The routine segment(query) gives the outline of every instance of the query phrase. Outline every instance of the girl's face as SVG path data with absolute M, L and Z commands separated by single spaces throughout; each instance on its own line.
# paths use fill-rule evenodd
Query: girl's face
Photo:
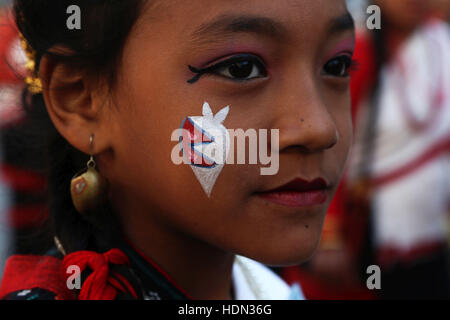
M 269 264 L 297 263 L 308 258 L 317 246 L 325 214 L 336 188 L 346 160 L 351 139 L 351 129 L 348 69 L 350 65 L 354 39 L 353 23 L 347 12 L 344 0 L 260 0 L 232 1 L 212 0 L 178 1 L 157 1 L 146 7 L 126 42 L 114 95 L 115 108 L 107 108 L 107 126 L 95 134 L 110 136 L 110 150 L 97 156 L 100 168 L 112 185 L 111 198 L 121 217 L 128 233 L 147 234 L 163 246 L 170 246 L 168 239 L 182 235 L 187 239 L 197 239 L 214 247 L 244 255 Z M 214 184 L 211 195 L 207 196 L 189 164 L 175 165 L 170 155 L 177 142 L 171 139 L 173 130 L 178 129 L 186 116 L 202 116 L 202 106 L 207 100 L 214 114 L 229 105 L 229 113 L 223 124 L 227 129 L 279 129 L 279 171 L 274 175 L 260 175 L 261 164 L 226 164 Z M 326 185 L 322 191 L 297 193 L 285 192 L 261 194 L 280 187 L 296 179 L 311 181 L 320 178 Z M 208 72 L 196 78 L 195 70 L 211 67 Z

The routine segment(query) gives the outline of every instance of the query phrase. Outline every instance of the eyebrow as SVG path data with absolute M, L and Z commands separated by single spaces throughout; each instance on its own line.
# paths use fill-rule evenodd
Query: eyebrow
M 254 33 L 275 38 L 284 37 L 288 32 L 282 24 L 270 18 L 266 17 L 247 15 L 248 16 L 222 15 L 212 21 L 201 25 L 198 29 L 193 32 L 192 37 L 192 41 L 197 42 L 213 41 L 218 37 L 225 37 L 230 36 L 236 33 Z
M 249 15 L 221 15 L 210 22 L 204 23 L 192 33 L 192 41 L 196 43 L 213 42 L 231 36 L 236 33 L 253 33 L 266 36 L 277 39 L 282 39 L 286 37 L 288 33 L 287 28 L 280 22 L 268 17 Z M 345 14 L 334 18 L 331 22 L 329 28 L 329 33 L 337 33 L 355 29 L 355 23 L 353 18 L 350 13 L 346 12 Z
M 355 22 L 352 16 L 348 11 L 346 14 L 337 17 L 332 20 L 329 29 L 331 33 L 335 33 L 347 31 L 351 30 L 355 30 Z

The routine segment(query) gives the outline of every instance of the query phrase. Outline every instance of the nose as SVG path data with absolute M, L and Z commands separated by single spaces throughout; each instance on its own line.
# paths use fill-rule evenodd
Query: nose
M 339 136 L 335 120 L 330 113 L 320 92 L 319 86 L 314 83 L 313 76 L 306 80 L 304 76 L 301 83 L 298 81 L 290 81 L 289 88 L 286 89 L 278 101 L 277 108 L 277 117 L 273 127 L 279 129 L 279 145 L 280 151 L 290 148 L 296 147 L 304 152 L 311 153 L 318 152 L 332 148 L 338 142 Z

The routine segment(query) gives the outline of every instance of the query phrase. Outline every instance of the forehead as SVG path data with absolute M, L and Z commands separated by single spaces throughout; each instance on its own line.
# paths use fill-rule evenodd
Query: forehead
M 244 18 L 261 18 L 252 25 L 259 24 L 261 30 L 268 34 L 272 31 L 272 36 L 281 36 L 281 30 L 284 36 L 294 38 L 300 41 L 309 41 L 324 37 L 332 26 L 340 23 L 337 20 L 347 14 L 346 0 L 215 0 L 157 0 L 151 2 L 145 7 L 141 16 L 140 22 L 148 25 L 154 33 L 163 34 L 167 37 L 171 34 L 171 39 L 183 40 L 206 41 L 214 41 L 214 37 L 218 37 L 226 31 L 240 31 L 233 30 L 233 23 L 240 20 L 240 28 L 247 22 Z

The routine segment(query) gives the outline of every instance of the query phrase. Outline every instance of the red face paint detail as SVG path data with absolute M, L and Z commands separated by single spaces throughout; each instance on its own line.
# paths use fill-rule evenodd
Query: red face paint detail
M 193 144 L 204 144 L 211 143 L 214 141 L 206 135 L 199 128 L 195 126 L 193 122 L 190 118 L 186 118 L 186 119 L 182 128 L 182 141 L 183 153 L 188 159 L 190 164 L 199 166 L 200 167 L 210 168 L 215 166 L 215 162 L 209 160 L 204 157 L 204 155 L 197 152 L 195 152 Z

